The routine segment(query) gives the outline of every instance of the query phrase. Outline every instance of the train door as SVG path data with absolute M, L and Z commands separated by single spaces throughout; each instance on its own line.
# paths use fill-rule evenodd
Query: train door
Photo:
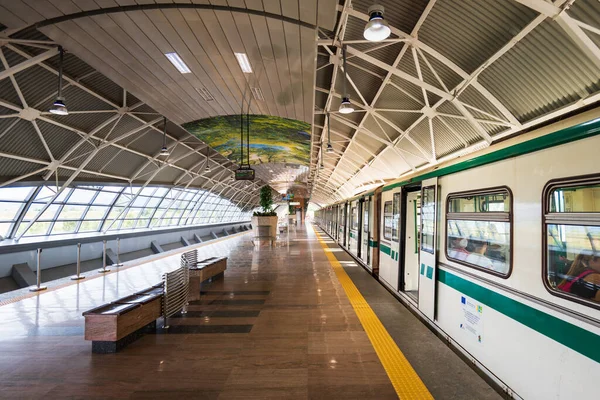
M 357 255 L 358 245 L 358 233 L 359 217 L 358 219 L 359 211 L 359 203 L 356 199 L 355 201 L 350 202 L 350 213 L 349 224 L 350 226 L 348 242 L 348 249 L 351 254 Z
M 432 321 L 435 319 L 437 253 L 436 249 L 437 241 L 437 196 L 438 192 L 437 187 L 437 178 L 433 178 L 422 181 L 421 198 L 421 223 L 419 260 L 420 264 L 419 273 L 419 286 L 418 306 L 419 310 Z
M 403 244 L 402 249 L 402 257 L 401 288 L 415 303 L 418 301 L 419 277 L 419 243 L 420 221 L 420 202 L 421 194 L 419 189 L 414 190 L 407 189 L 404 196 L 404 204 L 402 212 L 403 218 L 402 240 Z
M 370 236 L 370 208 L 371 204 L 370 197 L 366 197 L 363 203 L 362 208 L 362 227 L 358 227 L 362 231 L 361 246 L 361 250 L 360 257 L 366 265 L 370 265 L 370 248 L 369 244 Z
M 339 205 L 339 226 L 338 243 L 342 245 L 343 246 L 345 246 L 346 226 L 346 207 L 347 207 L 346 203 Z
M 379 278 L 383 281 L 391 288 L 395 290 L 399 290 L 399 276 L 400 262 L 399 253 L 400 247 L 399 242 L 399 217 L 401 188 L 395 188 L 393 190 L 382 192 L 381 199 L 381 231 L 382 235 L 379 238 Z

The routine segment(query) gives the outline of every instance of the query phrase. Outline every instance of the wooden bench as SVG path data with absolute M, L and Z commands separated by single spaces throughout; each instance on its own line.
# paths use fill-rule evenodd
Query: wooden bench
M 201 284 L 210 281 L 223 277 L 227 266 L 227 257 L 212 257 L 201 261 L 197 261 L 197 250 L 193 250 L 182 255 L 182 265 L 187 265 L 190 273 L 190 278 L 188 298 L 189 301 L 195 301 L 200 299 Z
M 92 353 L 114 353 L 136 340 L 147 332 L 156 332 L 156 320 L 160 317 L 162 308 L 162 283 L 160 287 L 152 287 L 145 290 L 84 312 L 85 322 L 85 340 L 92 340 Z

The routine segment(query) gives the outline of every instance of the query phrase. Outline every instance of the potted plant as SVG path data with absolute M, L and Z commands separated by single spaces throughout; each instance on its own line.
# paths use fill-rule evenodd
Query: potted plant
M 272 196 L 272 190 L 268 185 L 261 187 L 260 194 L 260 205 L 263 211 L 258 211 L 253 214 L 252 221 L 252 225 L 255 238 L 261 238 L 261 237 L 274 239 L 277 234 L 277 228 L 278 220 L 277 213 L 272 210 L 273 201 Z

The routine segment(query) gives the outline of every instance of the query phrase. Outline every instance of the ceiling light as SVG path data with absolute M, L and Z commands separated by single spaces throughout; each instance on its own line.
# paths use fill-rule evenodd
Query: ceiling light
M 253 72 L 248 58 L 246 54 L 244 53 L 234 53 L 240 66 L 240 67 L 244 73 L 251 73 Z
M 161 151 L 160 150 L 159 156 L 166 156 L 170 155 L 170 153 L 167 148 L 167 147 L 162 146 Z
M 346 53 L 346 48 L 342 45 L 343 69 L 344 74 L 343 85 L 343 89 L 344 95 L 342 101 L 340 105 L 339 112 L 343 114 L 348 114 L 353 112 L 354 110 L 350 102 L 349 97 L 347 90 L 347 76 Z
M 66 107 L 64 102 L 64 98 L 59 96 L 54 102 L 52 107 L 49 110 L 50 113 L 57 115 L 68 115 L 68 111 Z
M 330 123 L 330 115 L 331 114 L 327 113 L 327 142 L 326 153 L 332 153 L 334 152 L 333 148 L 331 144 Z
M 49 110 L 50 113 L 58 115 L 68 115 L 68 111 L 65 104 L 64 97 L 62 97 L 62 81 L 63 65 L 64 51 L 62 47 L 63 46 L 59 46 L 59 58 L 58 81 L 58 86 L 57 97 L 53 105 Z
M 170 154 L 166 145 L 167 125 L 167 121 L 166 117 L 163 117 L 163 145 L 159 154 L 159 156 L 167 156 Z
M 261 89 L 258 87 L 252 87 L 251 90 L 253 96 L 255 100 L 260 101 L 265 101 L 264 96 Z
M 354 109 L 348 97 L 344 97 L 342 100 L 342 101 L 339 108 L 339 112 L 343 114 L 348 114 L 354 112 Z
M 165 55 L 169 60 L 178 70 L 181 74 L 191 73 L 191 71 L 187 65 L 186 65 L 178 54 L 174 52 L 170 52 L 172 53 L 165 53 Z
M 196 89 L 203 99 L 208 102 L 209 101 L 213 101 L 215 100 L 211 93 L 207 89 L 203 87 L 204 88 L 196 88 Z
M 365 39 L 370 41 L 375 42 L 381 41 L 388 38 L 391 34 L 391 30 L 387 22 L 383 17 L 384 7 L 380 5 L 376 4 L 368 8 L 369 22 L 366 24 L 365 29 L 363 34 Z
M 326 153 L 329 153 L 330 154 L 334 152 L 334 150 L 331 144 L 332 143 L 328 143 L 326 149 Z

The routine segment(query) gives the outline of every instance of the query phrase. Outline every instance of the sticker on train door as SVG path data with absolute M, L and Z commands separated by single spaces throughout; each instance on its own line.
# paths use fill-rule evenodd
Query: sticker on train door
M 461 296 L 462 319 L 459 327 L 475 339 L 478 343 L 482 343 L 483 339 L 483 306 L 475 300 L 465 296 Z

